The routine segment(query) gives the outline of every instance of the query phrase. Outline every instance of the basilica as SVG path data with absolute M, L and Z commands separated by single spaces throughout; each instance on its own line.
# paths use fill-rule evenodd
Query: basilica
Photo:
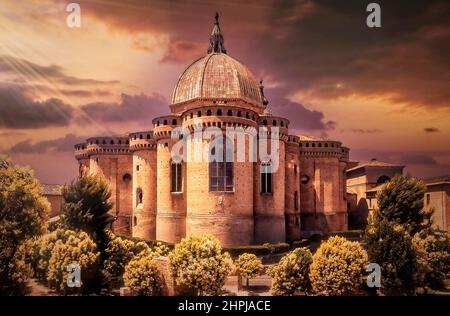
M 85 173 L 100 175 L 109 182 L 114 206 L 112 212 L 116 219 L 112 228 L 120 234 L 175 243 L 188 235 L 214 234 L 225 246 L 246 245 L 292 241 L 315 234 L 346 230 L 348 226 L 346 187 L 346 173 L 349 163 L 349 150 L 338 141 L 289 134 L 290 121 L 286 118 L 272 115 L 262 85 L 247 67 L 230 55 L 225 48 L 223 35 L 217 14 L 206 55 L 190 64 L 180 76 L 174 87 L 169 116 L 155 117 L 147 130 L 134 132 L 127 135 L 94 137 L 88 138 L 85 143 L 75 145 L 75 156 L 79 164 L 80 174 Z M 183 129 L 189 131 L 215 128 L 225 135 L 227 128 L 240 128 L 257 130 L 257 138 L 270 136 L 269 149 L 272 156 L 276 155 L 277 167 L 268 172 L 263 168 L 268 162 L 259 157 L 255 160 L 196 161 L 174 159 L 173 150 L 181 137 L 173 137 L 175 130 Z M 202 150 L 211 144 L 207 139 L 196 144 Z M 269 131 L 264 136 L 260 135 L 261 130 Z M 274 150 L 274 134 L 278 146 Z M 231 155 L 238 155 L 235 147 Z M 249 145 L 250 139 L 246 139 L 245 144 Z

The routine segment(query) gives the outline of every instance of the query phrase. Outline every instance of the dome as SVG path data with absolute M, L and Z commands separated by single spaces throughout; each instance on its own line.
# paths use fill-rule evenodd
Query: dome
M 175 87 L 172 100 L 172 104 L 184 102 L 200 98 L 235 99 L 242 99 L 250 103 L 262 106 L 262 98 L 259 84 L 249 69 L 233 58 L 223 53 L 211 53 L 191 64 L 181 75 Z
M 181 75 L 174 89 L 172 100 L 172 104 L 176 104 L 198 99 L 240 99 L 257 106 L 263 107 L 268 103 L 264 96 L 262 84 L 258 82 L 248 68 L 228 55 L 224 45 L 224 38 L 219 25 L 218 14 L 216 14 L 216 21 L 210 36 L 210 45 L 207 51 L 208 54 L 192 63 Z

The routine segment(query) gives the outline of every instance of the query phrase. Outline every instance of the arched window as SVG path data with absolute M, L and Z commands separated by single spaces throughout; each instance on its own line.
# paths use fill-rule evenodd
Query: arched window
M 209 164 L 209 191 L 214 192 L 232 192 L 234 187 L 233 182 L 233 161 L 227 161 L 227 157 L 233 157 L 233 148 L 232 144 L 229 140 L 225 138 L 222 144 L 215 143 L 215 145 L 211 150 L 211 158 L 212 160 Z M 221 150 L 223 154 L 223 159 L 217 159 L 222 161 L 216 161 L 215 151 L 217 146 L 217 150 Z
M 201 117 L 202 116 L 201 111 L 198 111 L 197 113 L 197 117 Z
M 193 117 L 193 112 L 191 112 L 190 115 L 190 119 L 194 118 Z M 200 113 L 201 113 L 201 112 L 200 111 Z
M 263 125 L 266 126 L 267 126 L 267 121 L 265 118 L 263 121 Z
M 242 116 L 242 112 L 240 111 L 238 111 L 237 114 L 238 117 L 241 117 Z
M 220 109 L 218 109 L 216 113 L 217 116 L 222 116 L 222 110 Z
M 180 163 L 172 163 L 171 166 L 171 192 L 182 192 L 182 164 Z
M 227 112 L 227 116 L 232 116 L 232 111 L 230 108 Z
M 260 172 L 261 170 L 261 193 L 272 193 L 272 177 L 273 173 L 272 172 L 271 164 L 270 162 L 268 163 L 263 163 L 262 162 Z
M 172 125 L 177 125 L 177 120 L 175 119 L 172 120 Z
M 247 111 L 246 113 L 246 118 L 249 119 L 250 117 L 249 113 Z
M 275 120 L 273 120 L 273 124 L 271 125 L 276 126 L 277 126 L 277 121 Z
M 377 179 L 377 185 L 383 184 L 384 183 L 390 181 L 390 177 L 389 177 L 385 175 L 381 176 Z
M 143 135 L 141 133 L 139 136 L 139 139 L 143 139 Z
M 297 211 L 298 211 L 298 191 L 295 191 L 294 194 L 294 210 Z
M 163 125 L 167 125 L 167 120 L 164 120 L 163 123 Z
M 211 116 L 211 112 L 212 114 L 211 110 L 207 110 L 207 116 Z
M 114 143 L 113 139 L 112 141 L 111 139 L 110 144 L 113 145 Z
M 150 134 L 147 134 L 146 138 L 149 139 L 151 138 Z

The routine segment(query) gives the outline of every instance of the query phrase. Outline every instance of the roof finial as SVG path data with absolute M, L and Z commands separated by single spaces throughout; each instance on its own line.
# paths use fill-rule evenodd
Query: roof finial
M 266 106 L 270 103 L 269 102 L 266 97 L 265 98 L 264 91 L 263 81 L 261 78 L 260 83 L 260 87 L 259 85 L 260 90 L 263 103 L 264 106 Z
M 208 49 L 208 53 L 225 53 L 226 55 L 226 50 L 224 46 L 224 38 L 219 25 L 219 14 L 220 13 L 216 12 L 215 17 L 215 23 L 212 31 L 210 37 L 210 45 Z

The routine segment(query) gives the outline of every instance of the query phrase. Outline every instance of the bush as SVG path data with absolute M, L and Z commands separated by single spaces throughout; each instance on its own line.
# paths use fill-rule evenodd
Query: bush
M 182 240 L 169 255 L 169 266 L 177 284 L 187 286 L 197 290 L 199 295 L 211 295 L 218 294 L 221 290 L 225 282 L 226 278 L 230 273 L 232 268 L 232 261 L 228 253 L 222 253 L 222 249 L 219 241 L 214 237 L 210 235 L 206 235 L 202 237 L 197 237 L 191 236 Z
M 283 257 L 278 264 L 269 268 L 267 272 L 273 279 L 272 284 L 272 293 L 280 295 L 293 295 L 297 291 L 307 292 L 310 287 L 309 274 L 312 261 L 312 253 L 306 248 L 297 248 Z
M 450 276 L 450 232 L 444 232 L 428 229 L 420 232 L 415 235 L 412 241 L 413 243 L 413 247 L 416 252 L 419 268 L 422 275 L 422 281 L 424 284 L 433 288 L 441 288 L 445 279 Z
M 108 287 L 113 287 L 122 285 L 122 276 L 124 272 L 126 266 L 134 256 L 135 254 L 133 251 L 136 245 L 131 241 L 115 236 L 111 233 L 109 235 L 109 241 L 106 246 L 105 251 L 104 260 L 102 264 L 102 271 L 104 279 Z
M 240 255 L 236 261 L 235 260 L 235 264 L 238 274 L 246 278 L 248 284 L 248 279 L 252 278 L 258 275 L 259 275 L 263 268 L 262 263 L 260 259 L 258 259 L 256 255 L 252 254 L 245 253 L 245 254 Z
M 397 176 L 390 180 L 386 185 L 377 195 L 378 209 L 374 213 L 374 221 L 379 221 L 383 219 L 403 225 L 406 231 L 412 236 L 423 229 L 430 227 L 431 223 L 431 212 L 427 212 L 423 210 L 423 199 L 426 191 L 426 187 L 424 183 L 416 179 L 403 176 Z
M 49 202 L 41 195 L 42 190 L 38 182 L 34 177 L 30 169 L 13 165 L 8 159 L 0 156 L 0 268 L 0 295 L 4 295 L 17 294 L 24 289 L 23 279 L 18 276 L 17 265 L 12 261 L 21 244 L 27 240 L 45 232 L 49 208 Z
M 352 242 L 342 237 L 335 236 L 322 243 L 313 257 L 313 261 L 311 265 L 310 277 L 312 289 L 316 294 L 323 295 L 345 295 L 353 293 L 359 289 L 363 281 L 364 272 L 367 265 L 367 253 L 358 242 Z
M 17 250 L 9 264 L 9 271 L 10 283 L 4 285 L 8 291 L 10 295 L 22 295 L 28 292 L 27 284 L 27 280 L 31 277 L 32 271 L 28 255 L 29 255 L 30 243 L 25 242 L 18 247 Z
M 418 277 L 418 267 L 415 253 L 412 245 L 412 241 L 410 236 L 403 225 L 383 219 L 382 220 L 371 223 L 366 230 L 364 239 L 367 244 L 367 249 L 370 262 L 379 264 L 381 268 L 381 289 L 384 293 L 389 294 L 411 293 L 414 291 Z
M 143 256 L 134 258 L 127 264 L 125 268 L 125 272 L 123 276 L 125 286 L 128 286 L 135 294 L 140 295 L 156 295 L 160 293 L 161 288 L 162 284 L 162 280 L 160 276 L 156 266 L 153 260 L 155 256 L 149 255 Z
M 47 279 L 54 284 L 57 290 L 61 290 L 66 289 L 66 282 L 68 274 L 67 270 L 67 266 L 72 263 L 77 263 L 81 269 L 81 279 L 84 292 L 89 292 L 90 287 L 89 286 L 95 277 L 98 267 L 100 259 L 100 255 L 94 242 L 85 232 L 66 231 L 64 235 L 69 235 L 66 241 L 60 239 L 55 242 L 52 252 L 48 267 Z

